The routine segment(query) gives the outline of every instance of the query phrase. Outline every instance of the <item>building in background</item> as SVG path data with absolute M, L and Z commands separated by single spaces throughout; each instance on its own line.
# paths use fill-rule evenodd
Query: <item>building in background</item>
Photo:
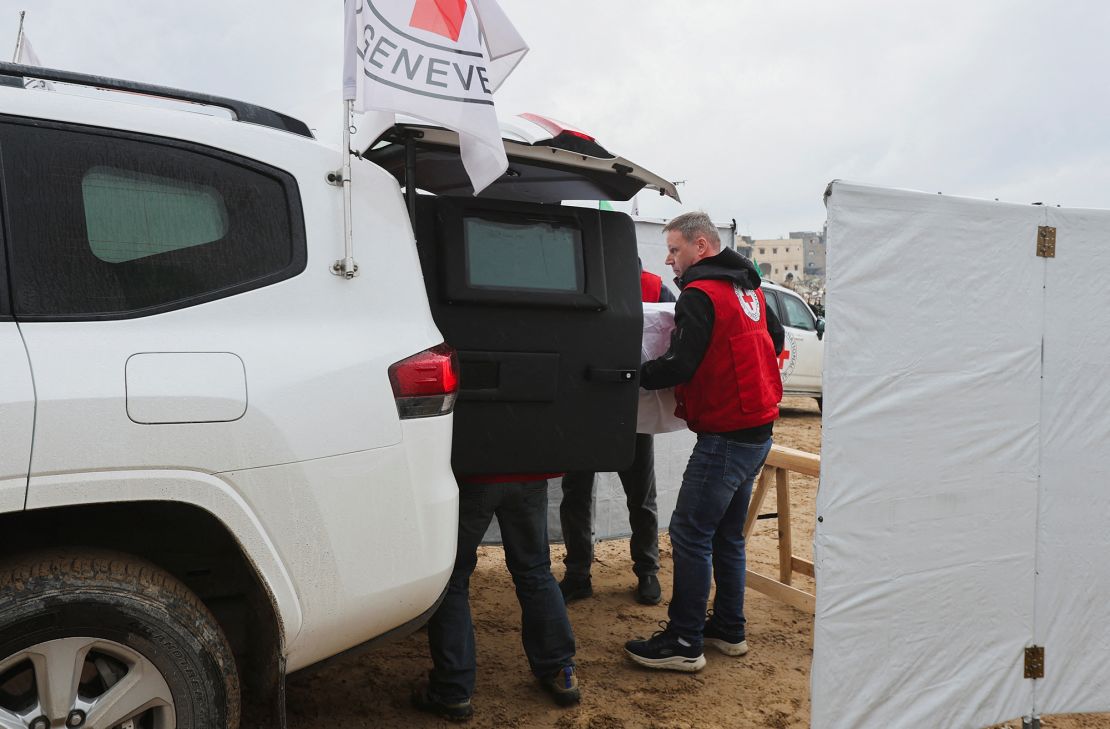
M 754 240 L 751 236 L 736 234 L 735 249 L 742 255 L 751 260 L 752 255 Z
M 792 273 L 794 278 L 798 279 L 803 273 L 804 260 L 803 239 L 790 237 L 783 239 L 757 239 L 752 242 L 752 258 L 758 262 L 763 277 L 775 283 L 782 283 L 787 273 Z
M 826 264 L 826 241 L 825 230 L 821 232 L 791 232 L 788 236 L 792 239 L 798 239 L 802 241 L 803 247 L 803 273 L 808 276 L 824 277 Z

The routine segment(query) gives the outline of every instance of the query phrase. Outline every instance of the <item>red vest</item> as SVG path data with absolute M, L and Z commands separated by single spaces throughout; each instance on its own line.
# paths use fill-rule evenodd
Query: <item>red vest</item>
M 675 388 L 676 416 L 686 420 L 691 431 L 702 433 L 720 433 L 761 426 L 776 419 L 779 415 L 778 404 L 782 397 L 782 383 L 773 343 L 767 329 L 765 300 L 762 290 L 745 291 L 724 280 L 699 280 L 686 284 L 708 295 L 713 304 L 715 319 L 710 341 L 702 361 L 690 381 Z
M 640 271 L 640 279 L 642 298 L 642 302 L 651 303 L 659 303 L 662 286 L 662 280 L 660 276 L 644 271 Z

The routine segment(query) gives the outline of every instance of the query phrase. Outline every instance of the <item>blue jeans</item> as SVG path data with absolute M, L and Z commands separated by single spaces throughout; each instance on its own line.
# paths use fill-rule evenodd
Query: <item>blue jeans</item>
M 673 592 L 669 609 L 670 629 L 697 646 L 701 646 L 711 579 L 715 580 L 714 626 L 728 633 L 743 634 L 744 626 L 743 608 L 746 562 L 743 532 L 754 480 L 769 453 L 771 440 L 761 444 L 749 444 L 732 441 L 716 434 L 699 434 L 685 472 L 670 527 L 674 569 Z
M 501 530 L 507 566 L 514 582 L 521 612 L 523 646 L 533 674 L 540 678 L 552 677 L 561 667 L 574 665 L 575 641 L 558 584 L 551 573 L 547 527 L 547 482 L 540 481 L 487 484 L 461 484 L 458 544 L 455 564 L 444 600 L 428 624 L 429 644 L 434 666 L 430 676 L 430 691 L 437 698 L 450 704 L 470 699 L 474 691 L 476 669 L 475 642 L 469 599 L 469 582 L 477 561 L 477 548 L 495 514 Z

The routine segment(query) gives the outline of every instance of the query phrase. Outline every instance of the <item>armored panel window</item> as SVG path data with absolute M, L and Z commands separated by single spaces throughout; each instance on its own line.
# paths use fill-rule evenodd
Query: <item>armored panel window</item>
M 470 287 L 584 293 L 583 261 L 581 232 L 574 228 L 542 221 L 519 223 L 492 220 L 476 217 L 467 217 L 464 222 L 464 244 L 466 248 L 467 283 Z
M 15 314 L 24 319 L 90 319 L 134 317 L 183 307 L 257 288 L 296 275 L 306 266 L 303 222 L 295 181 L 286 173 L 207 148 L 60 125 L 0 125 L 0 149 L 4 172 L 4 202 L 8 224 Z

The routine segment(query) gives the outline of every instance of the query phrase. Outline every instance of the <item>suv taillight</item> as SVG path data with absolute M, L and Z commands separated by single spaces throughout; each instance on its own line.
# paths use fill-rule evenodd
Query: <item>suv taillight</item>
M 453 409 L 459 386 L 459 367 L 456 351 L 448 345 L 440 344 L 397 362 L 389 367 L 388 374 L 395 398 L 399 416 L 403 419 L 426 417 L 450 413 Z

